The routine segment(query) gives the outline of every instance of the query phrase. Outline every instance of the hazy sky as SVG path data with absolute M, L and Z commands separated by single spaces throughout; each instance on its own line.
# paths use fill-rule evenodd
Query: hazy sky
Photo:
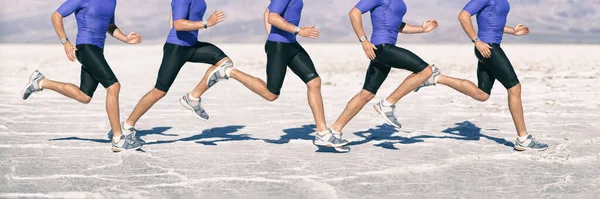
M 600 43 L 600 0 L 509 0 L 511 4 L 508 25 L 527 24 L 533 32 L 530 36 L 517 38 L 510 36 L 505 37 L 506 42 L 582 43 Z M 0 42 L 35 43 L 49 43 L 58 42 L 51 25 L 50 16 L 64 0 L 0 0 L 2 12 L 0 20 Z M 216 42 L 263 42 L 266 37 L 262 23 L 262 15 L 270 0 L 207 0 L 208 6 L 207 14 L 217 9 L 224 10 L 227 15 L 226 21 L 206 31 L 201 31 L 200 40 Z M 459 25 L 456 16 L 468 0 L 405 0 L 409 10 L 403 20 L 413 24 L 419 24 L 426 19 L 437 19 L 440 23 L 439 29 L 429 34 L 421 35 L 401 35 L 398 42 L 425 43 L 449 43 L 464 42 L 468 40 Z M 168 32 L 168 15 L 170 8 L 170 0 L 118 0 L 116 15 L 118 25 L 126 32 L 135 31 L 143 35 L 147 43 L 163 43 Z M 315 24 L 322 32 L 322 37 L 314 42 L 356 42 L 347 14 L 348 12 L 359 0 L 304 0 L 305 5 L 301 25 Z M 66 27 L 70 38 L 75 38 L 76 26 L 74 16 L 65 19 Z M 365 23 L 368 23 L 368 14 L 364 14 Z M 367 25 L 367 32 L 370 32 L 370 25 Z

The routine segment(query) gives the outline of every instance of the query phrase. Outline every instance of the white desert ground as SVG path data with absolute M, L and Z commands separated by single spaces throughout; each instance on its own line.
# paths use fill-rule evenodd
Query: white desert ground
M 147 142 L 142 151 L 112 153 L 107 135 L 109 127 L 104 107 L 105 90 L 99 87 L 91 104 L 83 105 L 50 91 L 35 94 L 27 102 L 20 99 L 21 90 L 33 70 L 38 69 L 51 79 L 79 84 L 80 64 L 67 61 L 61 45 L 30 45 L 2 44 L 0 50 L 0 197 L 71 198 L 495 198 L 600 198 L 600 46 L 580 45 L 561 45 L 507 44 L 503 46 L 514 66 L 523 85 L 524 112 L 529 133 L 551 146 L 544 152 L 516 152 L 512 147 L 516 135 L 507 104 L 507 92 L 497 81 L 489 101 L 480 103 L 443 86 L 430 87 L 409 95 L 398 103 L 398 114 L 404 128 L 396 129 L 384 124 L 370 105 L 391 93 L 409 72 L 394 69 L 374 100 L 343 130 L 353 151 L 346 153 L 337 153 L 315 147 L 311 142 L 315 126 L 306 99 L 306 88 L 293 73 L 289 70 L 280 98 L 275 102 L 264 101 L 234 80 L 219 83 L 203 96 L 204 105 L 211 117 L 209 121 L 200 121 L 178 103 L 178 98 L 196 85 L 208 66 L 204 64 L 188 64 L 183 68 L 168 95 L 151 109 L 137 124 L 139 138 Z M 305 47 L 312 57 L 323 80 L 323 93 L 328 125 L 333 123 L 351 97 L 361 89 L 368 62 L 359 44 L 306 44 Z M 105 48 L 107 59 L 122 84 L 120 99 L 122 120 L 130 113 L 141 96 L 153 87 L 162 56 L 162 45 L 143 44 L 138 46 L 110 45 Z M 434 63 L 446 74 L 476 81 L 476 62 L 471 45 L 412 45 L 403 45 L 430 63 Z M 266 58 L 262 44 L 218 44 L 234 61 L 239 69 L 264 79 Z

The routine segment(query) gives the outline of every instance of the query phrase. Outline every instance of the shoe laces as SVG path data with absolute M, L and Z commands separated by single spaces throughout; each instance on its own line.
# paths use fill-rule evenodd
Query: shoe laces
M 391 115 L 393 119 L 397 121 L 397 117 L 395 113 L 395 109 L 396 107 L 397 106 L 393 105 L 389 107 L 393 110 L 391 110 Z

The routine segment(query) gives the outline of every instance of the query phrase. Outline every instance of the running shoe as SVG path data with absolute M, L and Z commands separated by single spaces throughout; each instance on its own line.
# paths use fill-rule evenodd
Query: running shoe
M 138 140 L 132 139 L 133 136 L 131 136 L 132 134 L 128 135 L 122 135 L 117 143 L 115 143 L 112 141 L 111 140 L 112 147 L 112 151 L 115 152 L 120 152 L 123 150 L 133 150 L 141 148 L 143 144 L 142 142 Z
M 337 136 L 333 134 L 331 130 L 327 130 L 327 133 L 324 135 L 320 136 L 317 132 L 314 139 L 313 144 L 318 146 L 335 147 L 341 147 L 349 143 L 348 142 L 348 141 L 337 137 Z
M 522 151 L 529 150 L 538 151 L 542 151 L 547 149 L 548 147 L 548 145 L 544 143 L 541 143 L 535 140 L 532 135 L 528 135 L 526 140 L 522 142 L 517 138 L 515 142 L 515 147 L 514 145 L 515 150 Z
M 39 85 L 40 80 L 44 79 L 45 77 L 42 73 L 37 70 L 35 70 L 31 75 L 29 79 L 28 83 L 24 88 L 22 92 L 22 98 L 23 100 L 27 100 L 30 96 L 32 94 L 43 90 Z
M 433 66 L 432 67 L 432 75 L 429 79 L 424 82 L 417 88 L 416 88 L 414 92 L 418 92 L 421 88 L 431 86 L 435 86 L 437 83 L 437 79 L 441 74 L 440 70 L 437 67 Z
M 207 82 L 208 87 L 212 87 L 213 86 L 218 82 L 224 80 L 228 80 L 229 78 L 230 77 L 226 74 L 226 70 L 234 67 L 233 66 L 233 65 L 228 62 L 226 62 L 226 63 L 215 68 L 211 73 Z
M 197 118 L 198 118 L 205 121 L 209 119 L 209 115 L 207 113 L 203 108 L 201 105 L 201 99 L 200 97 L 199 101 L 194 101 L 190 100 L 188 94 L 185 94 L 180 100 L 181 105 L 189 110 L 191 110 Z
M 382 100 L 377 103 L 378 104 L 373 105 L 374 108 L 383 119 L 385 122 L 397 128 L 401 128 L 402 126 L 399 121 L 398 123 L 397 117 L 395 114 L 395 110 L 396 106 L 395 105 L 387 106 L 384 105 L 383 100 Z

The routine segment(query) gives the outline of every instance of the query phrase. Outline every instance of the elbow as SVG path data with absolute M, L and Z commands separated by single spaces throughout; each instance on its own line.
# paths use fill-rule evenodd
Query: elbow
M 462 10 L 459 14 L 457 18 L 458 18 L 458 20 L 462 22 L 463 21 L 470 19 L 471 16 L 470 13 L 469 13 L 464 10 Z
M 267 18 L 267 21 L 269 24 L 273 24 L 275 21 L 277 16 L 279 16 L 279 14 L 275 13 L 269 13 L 267 16 L 268 20 Z
M 177 31 L 184 31 L 183 26 L 181 21 L 177 20 L 173 22 L 173 28 Z
M 360 17 L 362 14 L 360 10 L 358 10 L 355 6 L 354 8 L 350 10 L 348 14 L 351 19 L 354 18 Z
M 51 15 L 51 19 L 53 22 L 59 20 L 63 18 L 63 16 L 57 11 L 56 11 Z

